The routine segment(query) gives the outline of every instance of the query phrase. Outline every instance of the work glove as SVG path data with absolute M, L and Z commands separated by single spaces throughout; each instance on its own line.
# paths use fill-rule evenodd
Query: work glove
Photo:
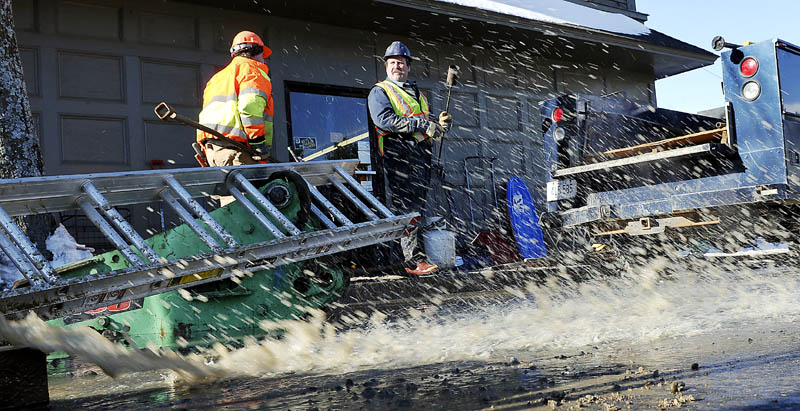
M 440 112 L 438 124 L 439 122 L 439 124 L 443 129 L 446 134 L 452 126 L 452 116 L 446 111 Z
M 254 153 L 256 155 L 260 157 L 265 161 L 269 156 L 271 151 L 271 147 L 267 145 L 264 136 L 261 136 L 256 138 L 249 141 L 250 146 Z
M 434 141 L 440 141 L 443 136 L 445 132 L 443 128 L 438 124 L 434 122 L 426 120 L 423 120 L 422 125 L 422 129 L 424 134 L 430 139 Z

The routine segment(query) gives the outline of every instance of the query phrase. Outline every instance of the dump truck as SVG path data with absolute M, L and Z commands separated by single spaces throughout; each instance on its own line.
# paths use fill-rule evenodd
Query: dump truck
M 742 45 L 732 44 L 717 36 L 712 43 L 716 50 L 723 50 L 721 56 L 725 105 L 716 116 L 698 115 L 637 104 L 623 98 L 586 95 L 563 95 L 544 102 L 542 106 L 544 153 L 547 170 L 546 195 L 547 211 L 564 230 L 577 229 L 597 242 L 614 238 L 634 243 L 654 234 L 665 234 L 661 238 L 700 238 L 722 251 L 732 252 L 758 238 L 789 241 L 796 228 L 795 214 L 800 192 L 800 48 L 780 39 Z

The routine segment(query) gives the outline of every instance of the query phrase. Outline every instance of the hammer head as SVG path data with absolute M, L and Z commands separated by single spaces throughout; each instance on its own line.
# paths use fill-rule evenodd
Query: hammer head
M 446 80 L 446 84 L 448 87 L 452 87 L 456 83 L 459 73 L 459 67 L 455 65 L 450 65 L 448 69 L 447 79 Z

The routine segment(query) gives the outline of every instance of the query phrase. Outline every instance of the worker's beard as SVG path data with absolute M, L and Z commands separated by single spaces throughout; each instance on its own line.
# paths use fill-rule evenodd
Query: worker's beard
M 403 82 L 407 79 L 407 75 L 404 73 L 400 71 L 394 71 L 390 73 L 389 78 L 394 81 L 399 82 Z

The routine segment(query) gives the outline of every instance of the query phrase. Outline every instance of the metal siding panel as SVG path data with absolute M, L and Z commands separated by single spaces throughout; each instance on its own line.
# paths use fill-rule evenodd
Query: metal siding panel
M 56 30 L 58 33 L 85 37 L 90 37 L 111 40 L 120 40 L 121 32 L 121 9 L 117 7 L 110 7 L 93 4 L 86 4 L 75 2 L 69 2 L 63 1 L 58 4 L 56 15 Z
M 166 123 L 159 121 L 144 121 L 144 126 L 146 158 L 148 162 L 154 160 L 162 160 L 165 168 L 194 167 L 198 165 L 194 159 L 194 151 L 191 147 L 191 143 L 195 142 L 195 132 L 189 127 L 183 125 Z
M 141 64 L 142 90 L 142 102 L 156 104 L 162 101 L 167 101 L 176 105 L 200 106 L 200 66 L 196 65 L 172 62 L 157 61 L 142 59 Z
M 108 118 L 66 115 L 60 115 L 60 133 L 62 149 L 62 163 L 111 164 L 128 164 L 128 143 L 125 120 L 124 118 Z
M 40 96 L 39 77 L 39 68 L 38 49 L 34 48 L 28 48 L 20 47 L 19 51 L 22 62 L 24 74 L 24 78 L 28 95 L 31 96 Z
M 604 84 L 603 79 L 600 74 L 581 72 L 560 71 L 560 75 L 557 84 L 559 92 L 567 94 L 592 94 L 599 95 L 604 93 Z
M 651 79 L 639 76 L 628 74 L 622 74 L 618 73 L 607 77 L 608 83 L 608 93 L 621 92 L 627 100 L 640 104 L 649 104 L 655 91 L 650 88 L 651 83 Z
M 508 61 L 505 61 L 501 59 L 488 59 L 485 69 L 485 81 L 487 86 L 498 88 L 512 88 L 518 86 L 517 78 L 518 74 L 517 68 Z
M 193 17 L 166 15 L 150 13 L 141 13 L 139 20 L 139 38 L 142 43 L 149 44 L 158 44 L 190 48 L 196 48 L 198 44 L 196 21 Z
M 29 0 L 12 0 L 12 7 L 15 30 L 20 31 L 36 31 L 36 23 L 35 19 L 36 15 L 36 2 Z
M 454 119 L 454 130 L 457 135 L 462 133 L 458 133 L 458 128 L 462 127 L 471 128 L 480 128 L 480 119 L 478 99 L 478 94 L 469 92 L 457 92 L 453 91 L 451 95 L 450 112 Z
M 59 96 L 103 100 L 124 101 L 122 65 L 121 57 L 115 56 L 108 56 L 76 53 L 63 51 L 58 51 L 59 75 Z
M 500 130 L 511 130 L 516 131 L 521 130 L 521 121 L 522 113 L 521 104 L 518 99 L 510 97 L 486 95 L 487 107 L 486 106 L 487 121 L 487 127 L 491 129 Z

